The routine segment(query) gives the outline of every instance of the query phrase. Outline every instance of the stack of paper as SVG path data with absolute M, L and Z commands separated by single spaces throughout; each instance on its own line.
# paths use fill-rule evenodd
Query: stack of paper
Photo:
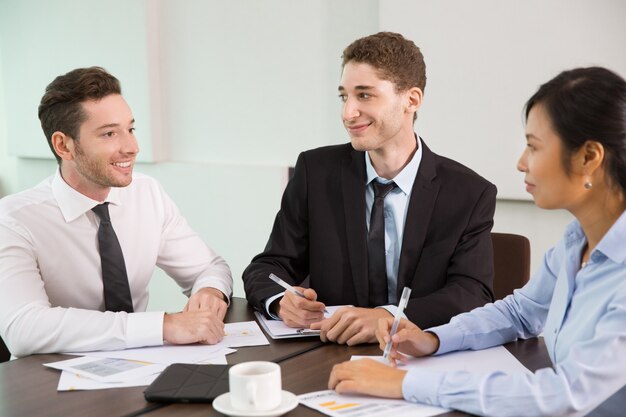
M 149 385 L 168 365 L 146 363 L 122 359 L 113 359 L 87 356 L 58 362 L 43 364 L 46 366 L 63 371 L 61 375 L 57 389 L 61 391 L 78 390 L 88 390 L 110 388 L 127 387 Z
M 311 330 L 307 328 L 295 328 L 287 326 L 282 320 L 274 320 L 265 318 L 261 313 L 255 312 L 257 319 L 267 334 L 273 339 L 295 338 L 302 337 L 319 336 L 319 330 Z M 327 306 L 324 314 L 324 318 L 328 318 L 332 316 L 336 310 L 342 307 L 346 307 L 343 304 L 338 306 Z
M 43 365 L 62 370 L 58 387 L 58 391 L 98 389 L 149 385 L 166 366 L 175 363 L 204 364 L 227 364 L 226 355 L 237 351 L 231 347 L 269 345 L 268 341 L 255 321 L 228 323 L 224 326 L 226 335 L 222 341 L 215 345 L 196 344 L 192 345 L 168 345 L 112 351 L 75 352 L 67 354 L 82 356 L 78 358 Z

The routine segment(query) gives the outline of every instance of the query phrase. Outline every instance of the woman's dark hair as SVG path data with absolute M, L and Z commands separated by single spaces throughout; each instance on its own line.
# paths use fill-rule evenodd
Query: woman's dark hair
M 614 72 L 601 67 L 589 67 L 572 69 L 561 73 L 543 85 L 539 89 L 528 101 L 525 106 L 526 121 L 532 107 L 539 103 L 546 111 L 556 132 L 560 137 L 564 145 L 563 162 L 568 176 L 571 171 L 571 155 L 583 146 L 587 140 L 593 140 L 602 144 L 605 150 L 605 167 L 609 180 L 626 194 L 626 81 Z

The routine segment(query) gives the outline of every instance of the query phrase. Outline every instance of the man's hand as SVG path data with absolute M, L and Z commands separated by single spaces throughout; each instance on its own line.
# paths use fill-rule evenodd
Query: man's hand
M 165 314 L 163 324 L 163 337 L 165 341 L 174 344 L 187 344 L 194 343 L 215 344 L 222 340 L 225 334 L 223 322 L 227 309 L 226 297 L 222 292 L 214 288 L 202 288 L 190 297 L 182 312 L 171 314 Z
M 202 288 L 190 297 L 182 312 L 207 311 L 213 313 L 222 322 L 224 318 L 227 310 L 226 296 L 220 291 L 214 288 Z
M 320 322 L 314 323 L 310 326 L 311 329 L 320 330 L 320 337 L 323 342 L 332 341 L 341 344 L 346 344 L 351 346 L 363 343 L 373 343 L 377 341 L 375 333 L 379 319 L 384 318 L 391 317 L 391 314 L 386 310 L 382 308 L 371 308 L 343 307 L 335 312 L 331 317 Z
M 374 396 L 392 398 L 402 398 L 402 384 L 406 371 L 402 371 L 371 359 L 361 359 L 363 360 L 349 361 L 334 366 L 330 375 L 328 385 L 329 389 L 334 389 L 337 393 L 344 394 L 364 394 Z
M 194 343 L 215 344 L 222 340 L 225 334 L 223 321 L 216 316 L 213 312 L 207 311 L 187 311 L 182 313 L 165 314 L 163 324 L 163 337 L 165 341 L 174 344 L 187 344 Z
M 394 367 L 398 360 L 403 361 L 407 360 L 406 355 L 417 357 L 429 355 L 437 351 L 439 347 L 439 339 L 435 334 L 423 331 L 413 323 L 405 319 L 401 319 L 396 332 L 391 339 L 389 335 L 393 322 L 393 318 L 387 318 L 379 321 L 376 336 L 382 351 L 388 342 L 392 340 L 392 347 L 388 357 Z
M 287 290 L 279 303 L 278 315 L 287 326 L 301 328 L 308 328 L 311 323 L 318 322 L 324 318 L 324 313 L 325 305 L 317 301 L 317 293 L 312 289 L 306 289 L 299 287 L 293 287 L 302 292 L 306 298 L 298 296 Z

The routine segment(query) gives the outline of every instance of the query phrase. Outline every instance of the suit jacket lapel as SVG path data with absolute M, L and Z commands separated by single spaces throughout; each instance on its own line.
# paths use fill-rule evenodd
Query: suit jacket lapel
M 341 171 L 341 181 L 347 244 L 349 257 L 356 296 L 358 306 L 366 306 L 368 302 L 366 222 L 365 215 L 365 185 L 366 177 L 364 156 L 363 152 L 352 150 L 344 161 Z
M 423 147 L 422 159 L 411 193 L 405 222 L 401 252 L 399 263 L 397 292 L 398 300 L 404 286 L 410 286 L 414 276 L 421 253 L 437 196 L 440 188 L 440 184 L 436 177 L 435 156 L 424 143 L 420 141 Z

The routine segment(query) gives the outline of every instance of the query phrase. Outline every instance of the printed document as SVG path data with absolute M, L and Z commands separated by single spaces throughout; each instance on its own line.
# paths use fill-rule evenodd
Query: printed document
M 327 415 L 333 417 L 359 416 L 360 417 L 426 417 L 433 416 L 445 413 L 451 410 L 442 408 L 412 403 L 399 399 L 387 399 L 374 397 L 355 395 L 341 395 L 331 390 L 325 390 L 297 396 L 301 404 Z
M 169 365 L 175 363 L 185 363 L 189 364 L 204 363 L 221 363 L 214 360 L 236 351 L 232 347 L 268 345 L 268 341 L 256 322 L 250 321 L 246 322 L 230 323 L 225 324 L 226 335 L 222 341 L 214 345 L 197 344 L 187 345 L 174 345 L 166 344 L 162 346 L 155 346 L 120 350 L 114 351 L 72 352 L 67 354 L 73 355 L 125 359 Z
M 295 328 L 287 326 L 283 321 L 279 320 L 267 319 L 264 315 L 259 312 L 255 311 L 256 318 L 266 333 L 268 335 L 273 339 L 293 338 L 304 337 L 319 337 L 319 330 L 312 330 L 305 328 Z M 338 306 L 326 306 L 327 313 L 324 314 L 324 318 L 329 318 L 333 315 L 335 311 L 342 307 L 346 307 L 346 305 L 340 305 Z
M 471 350 L 450 352 L 439 356 L 430 356 L 418 358 L 412 358 L 405 364 L 399 362 L 398 366 L 402 369 L 418 368 L 439 371 L 466 371 L 470 372 L 483 373 L 499 371 L 510 374 L 515 373 L 520 373 L 531 374 L 531 372 L 524 366 L 503 346 L 497 346 L 491 348 L 480 350 Z M 356 360 L 368 357 L 386 363 L 387 361 L 381 356 L 352 356 L 351 360 Z

